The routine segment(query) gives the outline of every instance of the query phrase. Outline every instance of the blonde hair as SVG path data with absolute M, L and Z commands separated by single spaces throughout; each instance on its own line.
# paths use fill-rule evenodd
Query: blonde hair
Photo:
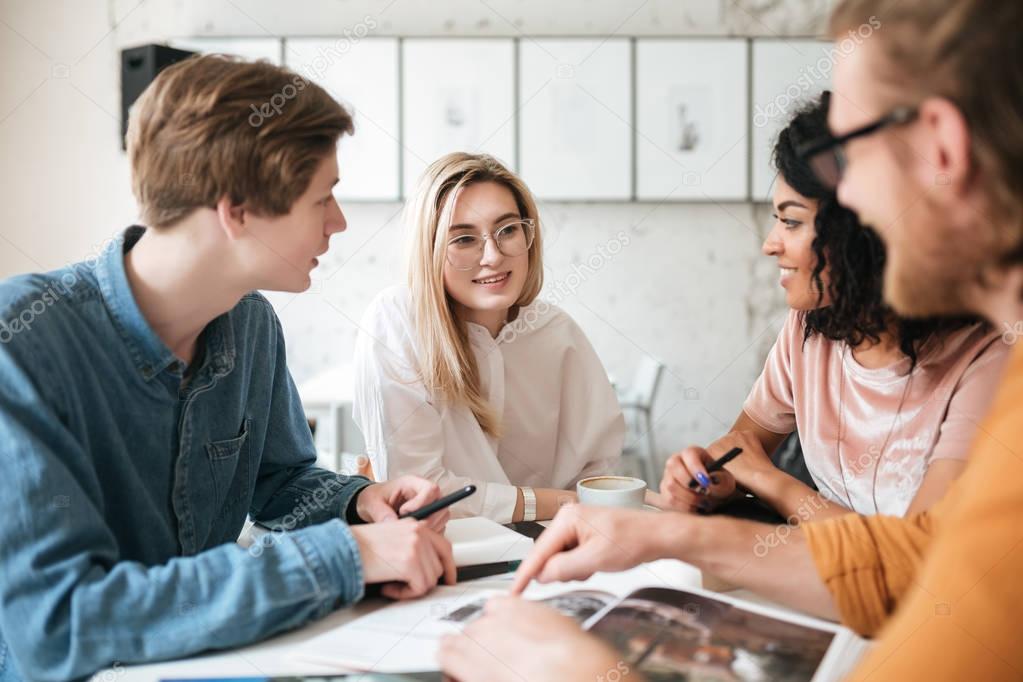
M 1018 35 L 1023 22 L 1023 3 L 1019 0 L 842 0 L 831 15 L 830 32 L 834 38 L 876 17 L 882 28 L 871 37 L 878 42 L 883 57 L 879 79 L 890 88 L 892 104 L 904 104 L 907 97 L 914 102 L 929 97 L 943 97 L 955 103 L 968 123 L 971 137 L 971 157 L 982 175 L 998 233 L 999 258 L 1004 264 L 1023 263 L 1023 201 L 1019 192 L 1023 182 L 1023 43 Z
M 258 213 L 271 217 L 287 214 L 296 200 L 306 191 L 318 165 L 333 152 L 340 135 L 354 132 L 351 115 L 321 88 L 289 70 L 263 62 L 247 62 L 224 55 L 203 55 L 181 61 L 160 72 L 132 107 L 126 141 L 132 172 L 132 187 L 144 224 L 156 228 L 172 226 L 199 208 L 211 208 L 225 195 Z
M 469 343 L 466 324 L 455 316 L 452 300 L 445 290 L 443 274 L 446 260 L 447 232 L 452 220 L 456 199 L 463 188 L 474 183 L 496 182 L 509 189 L 514 197 L 521 217 L 535 220 L 535 237 L 528 254 L 528 271 L 522 291 L 514 307 L 529 305 L 539 295 L 543 283 L 542 252 L 542 232 L 535 200 L 523 181 L 490 155 L 455 152 L 438 159 L 426 169 L 405 209 L 405 224 L 410 233 L 407 272 L 423 383 L 431 393 L 451 403 L 468 406 L 486 434 L 500 436 L 500 420 L 481 393 L 479 371 Z

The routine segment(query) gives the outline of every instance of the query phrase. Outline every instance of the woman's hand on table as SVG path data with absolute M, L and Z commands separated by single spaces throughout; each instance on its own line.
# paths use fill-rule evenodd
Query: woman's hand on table
M 734 495 L 737 488 L 736 481 L 730 472 L 723 470 L 709 474 L 706 469 L 715 459 L 703 447 L 691 446 L 674 454 L 667 460 L 661 482 L 658 506 L 667 510 L 693 513 L 711 511 Z M 696 481 L 699 487 L 689 488 L 691 481 Z
M 691 446 L 671 456 L 667 461 L 660 488 L 660 507 L 676 511 L 695 512 L 708 512 L 735 496 L 739 484 L 754 490 L 767 478 L 778 472 L 756 435 L 748 431 L 732 431 L 716 441 L 707 449 Z M 739 447 L 744 451 L 721 470 L 711 473 L 706 468 L 734 447 Z M 697 481 L 698 487 L 694 490 L 689 487 L 691 481 Z
M 488 682 L 519 682 L 526 680 L 588 681 L 606 679 L 615 671 L 620 679 L 638 680 L 638 674 L 629 675 L 629 668 L 618 653 L 598 638 L 583 631 L 576 622 L 542 604 L 513 597 L 494 597 L 486 604 L 483 615 L 460 634 L 447 636 L 442 640 L 439 652 L 439 663 L 444 673 L 461 682 L 484 680 Z

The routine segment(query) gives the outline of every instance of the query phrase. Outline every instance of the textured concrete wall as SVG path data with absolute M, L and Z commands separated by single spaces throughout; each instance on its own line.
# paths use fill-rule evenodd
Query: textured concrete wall
M 184 35 L 337 35 L 368 14 L 378 18 L 378 35 L 515 36 L 548 35 L 672 35 L 813 36 L 821 31 L 830 3 L 825 0 L 599 0 L 435 0 L 350 0 L 295 3 L 233 0 L 124 1 L 92 2 L 1 3 L 0 46 L 3 80 L 0 84 L 0 178 L 0 276 L 57 267 L 86 256 L 135 217 L 125 160 L 118 148 L 118 50 L 121 46 Z M 642 355 L 653 355 L 670 367 L 656 406 L 656 433 L 662 452 L 716 436 L 733 421 L 785 314 L 773 262 L 759 254 L 768 211 L 754 204 L 555 204 L 541 206 L 547 227 L 548 293 L 561 286 L 558 300 L 586 330 L 610 373 L 626 384 Z M 337 238 L 313 290 L 298 296 L 274 295 L 286 331 L 293 373 L 300 382 L 325 366 L 350 358 L 359 317 L 374 292 L 401 277 L 399 204 L 351 204 L 346 209 L 351 229 Z M 598 268 L 582 267 L 623 229 L 630 243 Z

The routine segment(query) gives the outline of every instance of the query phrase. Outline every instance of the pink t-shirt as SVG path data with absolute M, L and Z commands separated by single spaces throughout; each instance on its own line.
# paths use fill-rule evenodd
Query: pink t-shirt
M 966 459 L 976 429 L 988 408 L 1009 353 L 997 332 L 985 331 L 981 324 L 967 327 L 926 343 L 910 376 L 908 357 L 884 368 L 868 369 L 857 363 L 847 344 L 815 335 L 803 345 L 804 331 L 801 314 L 792 310 L 767 360 L 765 367 L 743 406 L 747 415 L 760 426 L 777 434 L 798 431 L 806 465 L 819 490 L 828 498 L 862 514 L 904 515 L 922 482 L 927 466 L 936 459 Z

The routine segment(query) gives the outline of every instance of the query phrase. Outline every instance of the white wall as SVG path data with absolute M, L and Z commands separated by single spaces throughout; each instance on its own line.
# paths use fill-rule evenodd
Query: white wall
M 16 2 L 0 2 L 0 149 L 0 275 L 55 268 L 88 255 L 135 217 L 126 163 L 119 146 L 119 48 L 184 35 L 338 35 L 368 14 L 377 18 L 377 35 L 704 35 L 809 36 L 822 29 L 829 0 L 558 0 L 436 0 L 355 0 L 296 3 L 232 0 Z M 663 450 L 710 439 L 731 424 L 785 313 L 773 262 L 758 254 L 768 211 L 751 204 L 543 204 L 547 236 L 547 280 L 550 286 L 579 280 L 578 267 L 623 229 L 631 243 L 560 300 L 587 332 L 610 373 L 626 384 L 642 354 L 652 354 L 668 364 L 669 372 L 656 406 L 658 442 Z M 349 231 L 337 238 L 311 292 L 273 297 L 285 327 L 293 373 L 300 382 L 324 366 L 350 358 L 359 317 L 375 291 L 399 279 L 401 234 L 397 204 L 347 204 Z

